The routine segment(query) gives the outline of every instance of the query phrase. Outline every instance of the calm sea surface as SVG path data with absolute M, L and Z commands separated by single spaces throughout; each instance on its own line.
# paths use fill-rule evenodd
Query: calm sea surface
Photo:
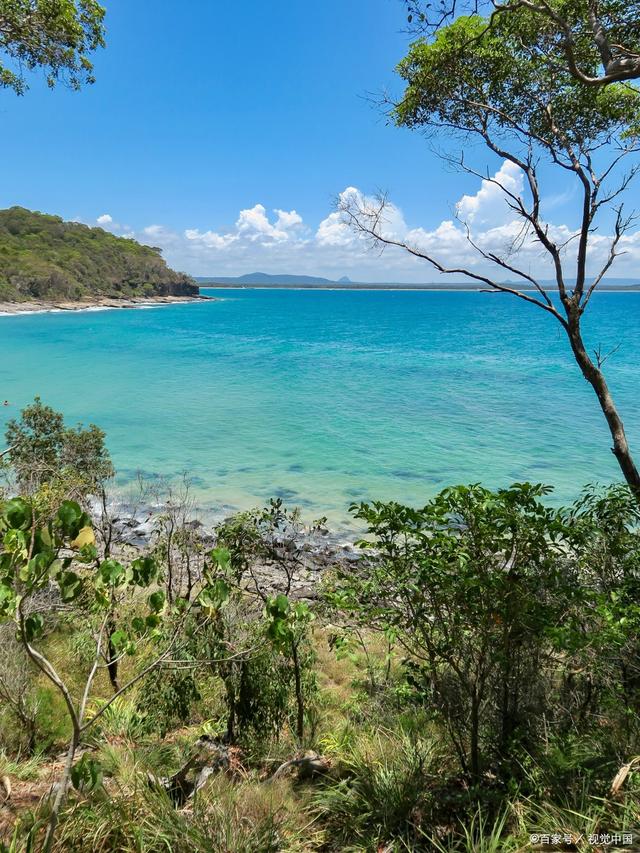
M 250 507 L 278 495 L 303 508 L 308 517 L 326 513 L 336 526 L 346 522 L 349 502 L 368 498 L 395 499 L 418 504 L 448 484 L 479 481 L 496 488 L 522 479 L 553 484 L 557 501 L 571 501 L 585 483 L 620 478 L 597 401 L 574 364 L 561 328 L 542 312 L 508 296 L 475 293 L 211 290 L 221 301 L 149 309 L 0 317 L 0 396 L 12 405 L 0 408 L 0 428 L 37 394 L 73 421 L 95 422 L 106 430 L 121 489 L 127 489 L 137 472 L 174 477 L 189 472 L 200 500 L 212 508 Z M 618 349 L 605 366 L 610 384 L 626 422 L 631 443 L 640 457 L 640 293 L 595 294 L 586 327 L 590 348 Z

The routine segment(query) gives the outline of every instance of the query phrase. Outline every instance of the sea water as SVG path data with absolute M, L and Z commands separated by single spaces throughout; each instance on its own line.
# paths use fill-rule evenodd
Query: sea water
M 620 480 L 606 425 L 594 394 L 575 365 L 562 327 L 548 314 L 512 296 L 474 292 L 348 291 L 248 289 L 204 291 L 216 301 L 136 309 L 0 317 L 0 403 L 0 428 L 36 395 L 63 413 L 68 422 L 93 422 L 104 428 L 118 474 L 116 486 L 124 492 L 139 475 L 179 480 L 186 472 L 200 503 L 221 513 L 262 504 L 273 495 L 301 508 L 307 519 L 326 514 L 334 525 L 348 525 L 348 504 L 370 499 L 392 499 L 419 505 L 449 484 L 479 482 L 494 488 L 525 480 L 552 484 L 556 503 L 572 501 L 587 482 Z M 596 293 L 584 320 L 589 349 L 610 354 L 604 368 L 634 448 L 640 459 L 640 293 Z

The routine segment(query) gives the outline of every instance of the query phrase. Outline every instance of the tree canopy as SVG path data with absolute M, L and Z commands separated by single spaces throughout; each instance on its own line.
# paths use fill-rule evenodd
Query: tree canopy
M 541 37 L 535 13 L 524 11 L 517 15 L 501 16 L 489 28 L 487 19 L 476 15 L 458 18 L 449 26 L 439 31 L 433 41 L 419 39 L 397 69 L 407 85 L 404 96 L 393 112 L 397 123 L 409 127 L 444 127 L 477 134 L 486 140 L 491 131 L 517 138 L 526 145 L 539 144 L 554 158 L 558 155 L 572 167 L 570 148 L 577 145 L 579 153 L 602 143 L 629 140 L 637 133 L 640 121 L 640 93 L 628 84 L 615 84 L 605 87 L 585 87 L 565 69 L 549 62 L 540 44 Z
M 41 69 L 45 74 L 48 85 L 52 87 L 61 82 L 76 90 L 84 84 L 94 83 L 93 67 L 88 55 L 104 45 L 104 23 L 105 9 L 95 0 L 0 0 L 0 87 L 9 88 L 20 96 L 29 89 L 24 72 Z
M 33 299 L 59 299 L 72 301 L 94 296 L 109 297 L 145 297 L 171 295 L 198 295 L 198 287 L 189 276 L 172 271 L 161 256 L 160 249 L 143 245 L 132 239 L 119 237 L 100 228 L 92 228 L 80 223 L 62 221 L 60 217 L 33 212 L 19 207 L 0 210 L 0 299 L 15 301 Z
M 621 81 L 638 79 L 640 75 L 640 4 L 635 0 L 624 2 L 620 0 L 440 0 L 436 3 L 427 3 L 422 0 L 406 0 L 409 22 L 412 27 L 432 35 L 442 28 L 448 26 L 460 15 L 479 14 L 487 16 L 485 31 L 501 25 L 505 19 L 517 24 L 527 21 L 531 31 L 521 45 L 529 54 L 553 69 L 566 71 L 577 81 L 587 86 L 598 87 Z

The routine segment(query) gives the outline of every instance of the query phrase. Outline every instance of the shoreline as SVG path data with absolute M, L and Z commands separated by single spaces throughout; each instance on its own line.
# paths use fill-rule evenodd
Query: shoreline
M 355 543 L 362 536 L 353 531 L 349 534 L 330 528 L 313 531 L 304 523 L 293 535 L 299 558 L 290 576 L 285 575 L 278 565 L 267 560 L 257 561 L 252 571 L 274 595 L 281 592 L 291 596 L 295 600 L 317 600 L 319 587 L 326 572 L 338 566 L 347 571 L 361 560 L 362 553 Z M 115 497 L 106 502 L 113 539 L 114 554 L 147 553 L 154 547 L 162 533 L 162 518 L 172 506 L 171 502 L 143 501 L 133 504 Z M 183 518 L 178 522 L 194 533 L 205 551 L 216 546 L 216 528 L 223 521 L 233 517 L 236 513 L 225 513 L 215 518 L 203 508 L 194 505 L 185 508 Z M 102 506 L 94 498 L 91 502 L 91 514 L 97 520 L 102 516 Z
M 32 300 L 21 302 L 0 302 L 0 316 L 13 316 L 26 314 L 79 312 L 161 307 L 166 305 L 187 304 L 214 301 L 218 301 L 216 297 L 200 296 L 157 296 L 153 297 L 133 297 L 123 298 L 101 297 L 77 301 L 53 300 Z
M 326 285 L 280 284 L 229 284 L 200 282 L 200 289 L 205 290 L 254 290 L 297 291 L 374 292 L 418 292 L 479 293 L 498 294 L 504 292 L 486 287 L 476 286 L 418 285 L 414 286 L 406 285 L 399 286 L 383 284 L 349 285 L 330 284 Z M 627 286 L 610 286 L 598 288 L 597 293 L 640 293 L 640 285 L 631 285 Z M 515 287 L 517 293 L 537 293 L 535 288 Z M 553 295 L 558 290 L 548 287 L 548 292 Z

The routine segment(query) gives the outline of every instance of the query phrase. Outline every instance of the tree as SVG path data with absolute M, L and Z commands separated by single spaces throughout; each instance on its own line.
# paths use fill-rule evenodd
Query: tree
M 607 356 L 599 351 L 590 357 L 582 335 L 581 320 L 594 292 L 620 253 L 620 242 L 636 218 L 625 213 L 621 198 L 638 169 L 637 162 L 624 172 L 624 160 L 638 151 L 638 130 L 640 126 L 640 92 L 626 84 L 613 83 L 605 87 L 586 87 L 565 70 L 549 62 L 543 50 L 533 51 L 540 23 L 535 13 L 524 10 L 517 15 L 498 16 L 491 26 L 480 16 L 461 17 L 439 31 L 433 41 L 417 40 L 397 69 L 406 84 L 404 97 L 390 109 L 397 125 L 433 134 L 443 131 L 461 137 L 466 145 L 479 140 L 490 153 L 510 163 L 524 179 L 525 192 L 516 191 L 498 174 L 492 177 L 469 165 L 464 156 L 446 159 L 498 188 L 516 220 L 505 248 L 496 249 L 475 239 L 471 224 L 463 222 L 468 242 L 485 264 L 496 269 L 496 274 L 482 274 L 469 267 L 446 265 L 436 254 L 393 234 L 387 226 L 387 200 L 383 196 L 372 205 L 355 194 L 343 194 L 340 204 L 344 219 L 354 230 L 381 246 L 398 246 L 431 264 L 439 273 L 465 275 L 489 291 L 509 293 L 541 309 L 558 321 L 566 334 L 576 362 L 595 393 L 611 434 L 614 453 L 627 484 L 640 493 L 640 475 L 632 456 L 621 419 L 601 368 Z M 576 182 L 579 195 L 579 227 L 569 235 L 555 232 L 543 217 L 544 195 L 540 163 Z M 558 298 L 554 298 L 518 257 L 524 245 L 537 248 L 552 266 Z M 607 211 L 613 216 L 613 234 L 600 267 L 589 276 L 587 262 L 594 232 Z M 497 274 L 517 278 L 530 292 L 503 284 Z
M 105 9 L 95 0 L 0 0 L 0 55 L 4 54 L 5 60 L 0 63 L 0 87 L 12 89 L 17 95 L 23 95 L 29 88 L 25 78 L 25 71 L 43 70 L 50 88 L 61 82 L 75 90 L 94 82 L 93 67 L 87 55 L 104 46 L 104 23 Z
M 549 488 L 516 483 L 508 489 L 492 492 L 477 485 L 447 489 L 419 510 L 392 502 L 354 505 L 352 509 L 373 538 L 359 543 L 366 549 L 364 559 L 347 572 L 339 570 L 328 588 L 328 600 L 354 623 L 392 638 L 404 654 L 410 681 L 443 726 L 459 758 L 460 767 L 469 780 L 477 784 L 488 769 L 509 779 L 513 772 L 513 759 L 520 750 L 533 750 L 547 694 L 548 625 L 563 624 L 570 610 L 575 586 L 574 572 L 564 564 L 569 529 L 558 513 L 540 502 Z
M 280 653 L 289 663 L 293 678 L 296 704 L 295 731 L 299 744 L 304 740 L 307 695 L 314 688 L 308 677 L 314 659 L 309 647 L 310 631 L 314 616 L 307 603 L 290 601 L 295 581 L 304 571 L 309 559 L 302 540 L 305 535 L 313 534 L 324 529 L 325 518 L 318 519 L 308 528 L 302 524 L 298 510 L 288 511 L 281 499 L 271 499 L 266 508 L 241 513 L 226 520 L 217 529 L 218 542 L 228 550 L 231 568 L 238 580 L 246 578 L 246 591 L 255 595 L 263 604 L 267 627 L 266 633 L 275 651 Z
M 595 87 L 608 85 L 612 82 L 640 79 L 640 4 L 635 0 L 624 2 L 616 0 L 525 0 L 442 0 L 437 4 L 427 3 L 422 0 L 405 0 L 408 11 L 408 21 L 413 28 L 431 35 L 444 26 L 450 25 L 459 14 L 488 14 L 487 26 L 488 30 L 503 17 L 530 18 L 535 25 L 522 45 L 534 56 L 538 55 L 552 68 L 565 70 L 576 80 L 585 85 Z
M 114 471 L 106 445 L 104 432 L 92 423 L 86 428 L 80 424 L 74 428 L 65 426 L 63 415 L 43 403 L 39 397 L 35 397 L 34 402 L 22 409 L 19 419 L 11 419 L 7 425 L 5 436 L 9 449 L 6 454 L 20 491 L 24 494 L 32 494 L 46 486 L 49 492 L 60 499 L 71 497 L 83 501 L 87 496 L 101 494 L 107 481 L 113 477 Z
M 184 627 L 196 607 L 207 607 L 216 600 L 216 588 L 209 589 L 207 577 L 200 579 L 196 596 L 199 602 L 177 599 L 173 608 L 168 605 L 164 591 L 157 586 L 159 566 L 149 555 L 139 557 L 126 566 L 114 558 L 98 559 L 90 517 L 75 502 L 63 501 L 54 516 L 44 523 L 39 521 L 30 502 L 20 497 L 6 502 L 0 515 L 0 623 L 12 623 L 18 640 L 33 665 L 49 680 L 63 699 L 71 729 L 64 768 L 53 791 L 49 821 L 42 848 L 47 853 L 51 849 L 59 815 L 71 784 L 82 790 L 90 790 L 99 784 L 100 768 L 86 755 L 74 763 L 81 740 L 118 698 L 148 675 L 163 666 L 181 665 L 180 655 L 186 645 Z M 58 604 L 74 610 L 74 623 L 86 623 L 93 640 L 86 670 L 74 673 L 80 676 L 79 696 L 55 659 L 56 649 L 46 643 L 45 616 L 52 613 L 52 594 Z M 96 678 L 113 660 L 107 646 L 114 649 L 119 659 L 146 651 L 140 669 L 129 676 L 107 700 L 93 696 Z M 126 615 L 118 629 L 113 631 L 113 614 L 115 610 Z M 200 626 L 206 630 L 206 617 Z

